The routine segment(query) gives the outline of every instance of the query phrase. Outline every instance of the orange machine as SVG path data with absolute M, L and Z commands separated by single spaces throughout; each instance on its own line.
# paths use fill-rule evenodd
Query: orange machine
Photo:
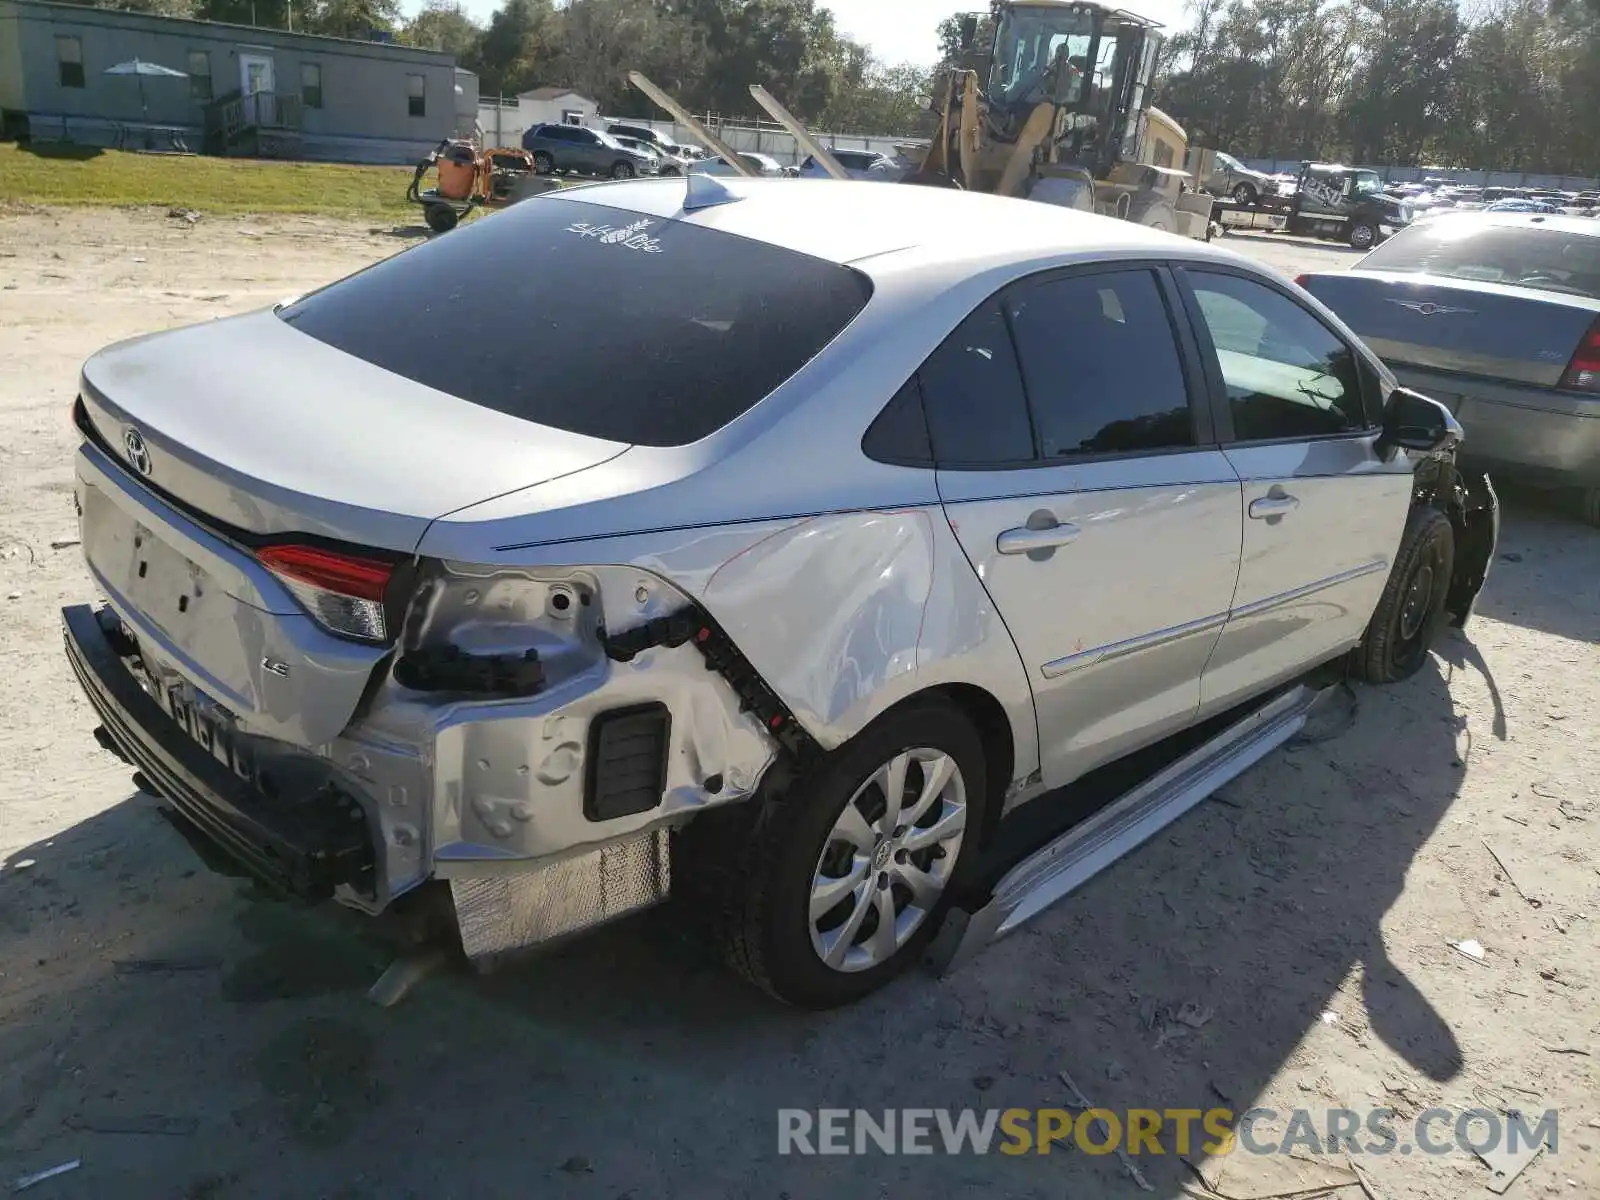
M 408 200 L 421 205 L 429 228 L 440 234 L 454 228 L 462 215 L 479 206 L 497 207 L 511 204 L 529 194 L 530 185 L 538 182 L 533 159 L 525 150 L 505 148 L 478 149 L 469 141 L 445 138 L 428 157 L 419 162 L 406 194 Z M 429 189 L 421 186 L 429 169 L 435 173 L 435 185 Z

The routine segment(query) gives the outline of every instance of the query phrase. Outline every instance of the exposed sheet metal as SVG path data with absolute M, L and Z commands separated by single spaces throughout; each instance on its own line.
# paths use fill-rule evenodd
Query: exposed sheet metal
M 575 857 L 540 863 L 522 874 L 450 880 L 463 951 L 475 961 L 585 931 L 665 900 L 670 888 L 670 857 L 666 830 L 657 830 L 635 839 L 603 847 Z

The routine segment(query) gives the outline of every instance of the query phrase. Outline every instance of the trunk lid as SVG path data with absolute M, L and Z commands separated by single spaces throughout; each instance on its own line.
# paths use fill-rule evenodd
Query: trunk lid
M 209 747 L 231 727 L 308 748 L 325 745 L 346 727 L 388 646 L 330 633 L 260 559 L 258 540 L 305 543 L 307 534 L 404 559 L 436 518 L 496 497 L 586 470 L 626 452 L 628 446 L 549 428 L 446 395 L 339 351 L 263 312 L 124 342 L 94 356 L 84 367 L 80 421 L 90 436 L 77 458 L 77 494 L 85 560 L 101 590 L 137 638 L 159 701 Z M 189 719 L 196 712 L 212 712 L 202 736 Z
M 294 329 L 269 310 L 122 342 L 95 355 L 83 368 L 83 398 L 94 432 L 113 455 L 130 464 L 129 437 L 144 449 L 137 472 L 154 489 L 224 526 L 259 535 L 305 533 L 402 553 L 412 552 L 431 520 L 475 503 L 587 469 L 624 453 L 627 445 L 550 428 L 461 400 L 358 359 Z
M 1377 355 L 1392 366 L 1414 366 L 1552 388 L 1556 387 L 1573 353 L 1600 312 L 1600 301 L 1500 284 L 1471 283 L 1411 272 L 1389 273 L 1353 270 L 1303 276 L 1302 285 L 1347 323 Z

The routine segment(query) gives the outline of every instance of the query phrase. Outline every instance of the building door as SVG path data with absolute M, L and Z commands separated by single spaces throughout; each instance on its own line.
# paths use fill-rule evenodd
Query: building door
M 271 57 L 252 54 L 239 54 L 239 61 L 244 117 L 247 124 L 258 125 L 272 116 L 272 94 L 275 90 L 274 65 Z

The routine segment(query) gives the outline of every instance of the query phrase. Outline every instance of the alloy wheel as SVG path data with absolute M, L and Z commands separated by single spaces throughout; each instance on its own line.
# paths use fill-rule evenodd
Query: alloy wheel
M 911 938 L 937 904 L 953 873 L 965 838 L 968 808 L 964 780 L 954 758 L 941 751 L 921 746 L 899 752 L 870 775 L 845 804 L 823 846 L 812 880 L 809 921 L 813 948 L 826 967 L 845 973 L 867 970 L 889 960 Z

